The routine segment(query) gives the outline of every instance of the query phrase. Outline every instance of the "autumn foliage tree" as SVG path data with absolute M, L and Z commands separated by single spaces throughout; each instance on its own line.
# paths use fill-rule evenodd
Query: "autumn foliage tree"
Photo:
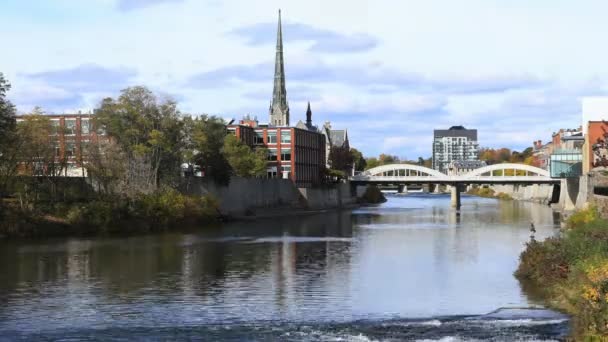
M 488 148 L 481 148 L 480 155 L 479 159 L 486 162 L 489 165 L 501 163 L 516 163 L 525 164 L 538 167 L 540 164 L 538 158 L 533 155 L 533 149 L 530 147 L 521 152 L 513 151 L 507 148 L 492 149 Z

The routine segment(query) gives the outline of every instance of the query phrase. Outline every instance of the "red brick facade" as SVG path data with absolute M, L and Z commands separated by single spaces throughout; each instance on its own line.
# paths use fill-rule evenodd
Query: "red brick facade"
M 589 169 L 593 168 L 595 164 L 601 164 L 599 156 L 594 155 L 592 148 L 596 144 L 601 140 L 605 140 L 605 135 L 608 134 L 608 122 L 600 121 L 589 121 L 587 134 L 588 134 L 588 143 L 586 147 L 589 151 L 586 151 L 590 157 L 588 161 L 589 165 Z M 602 156 L 608 159 L 608 151 L 603 151 Z
M 55 145 L 55 155 L 57 160 L 66 162 L 67 166 L 66 175 L 72 170 L 75 172 L 82 172 L 82 164 L 85 158 L 85 153 L 86 145 L 92 142 L 96 142 L 101 137 L 105 138 L 105 135 L 101 134 L 94 129 L 92 122 L 93 114 L 46 114 L 44 116 L 49 118 L 53 127 L 53 142 Z M 17 116 L 17 123 L 22 122 L 28 115 Z
M 321 183 L 325 164 L 325 137 L 321 133 L 293 127 L 258 127 L 241 122 L 241 125 L 232 125 L 227 128 L 242 141 L 252 147 L 266 147 L 269 151 L 269 158 L 267 168 L 267 177 L 272 178 L 289 178 L 299 187 L 309 187 Z

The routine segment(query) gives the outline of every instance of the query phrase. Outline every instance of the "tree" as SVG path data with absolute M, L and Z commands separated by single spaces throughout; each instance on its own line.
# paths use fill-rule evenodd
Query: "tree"
M 159 100 L 151 91 L 144 87 L 139 86 L 124 89 L 118 99 L 105 98 L 96 112 L 95 125 L 104 129 L 109 137 L 113 139 L 125 154 L 126 160 L 126 182 L 129 186 L 129 191 L 146 193 L 156 190 L 159 186 L 162 178 L 173 178 L 179 175 L 183 146 L 183 123 L 175 101 L 168 99 Z
M 10 83 L 5 79 L 3 74 L 0 72 L 0 137 L 3 137 L 0 140 L 0 154 L 2 151 L 6 144 L 10 142 L 6 138 L 13 135 L 16 128 L 15 111 L 15 107 L 6 97 L 7 92 L 11 89 Z
M 266 167 L 268 152 L 266 148 L 260 148 L 253 150 L 248 146 L 241 142 L 235 135 L 229 134 L 225 138 L 223 150 L 223 154 L 230 165 L 234 174 L 241 177 L 260 177 L 266 175 Z
M 352 169 L 354 161 L 353 155 L 350 150 L 348 146 L 332 146 L 330 150 L 329 159 L 329 164 L 331 169 L 341 171 L 348 175 Z
M 350 150 L 353 160 L 355 171 L 361 171 L 365 170 L 366 166 L 366 161 L 361 152 L 354 148 L 351 148 Z
M 21 166 L 21 172 L 25 175 L 38 178 L 39 180 L 43 180 L 52 187 L 47 190 L 52 199 L 56 196 L 56 190 L 57 180 L 67 168 L 67 159 L 64 154 L 61 154 L 57 133 L 54 129 L 49 118 L 46 116 L 41 108 L 37 107 L 29 114 L 25 115 L 23 121 L 17 126 L 18 161 Z M 45 182 L 36 181 L 29 184 L 26 182 L 20 193 L 21 199 L 27 202 L 39 200 L 40 188 L 45 186 Z
M 11 86 L 2 73 L 0 73 L 0 196 L 5 191 L 8 184 L 8 180 L 17 172 L 17 160 L 19 148 L 16 145 L 16 131 L 15 108 L 13 104 L 6 98 L 6 94 L 10 90 Z
M 128 192 L 125 181 L 126 169 L 127 163 L 125 154 L 121 148 L 115 143 L 110 140 L 98 140 L 88 144 L 83 152 L 83 158 L 86 159 L 86 168 L 89 176 L 96 181 L 97 189 L 100 193 L 111 194 Z
M 186 118 L 185 122 L 186 130 L 187 149 L 186 153 L 190 159 L 188 161 L 199 166 L 203 172 L 205 177 L 209 177 L 219 184 L 228 184 L 230 180 L 230 165 L 222 152 L 224 145 L 224 141 L 226 134 L 226 124 L 222 118 L 203 114 L 196 118 Z
M 366 159 L 366 169 L 369 169 L 374 168 L 381 165 L 378 159 L 374 157 L 371 157 Z
M 379 158 L 378 159 L 381 165 L 385 165 L 390 164 L 399 163 L 400 161 L 399 157 L 385 154 L 380 154 Z

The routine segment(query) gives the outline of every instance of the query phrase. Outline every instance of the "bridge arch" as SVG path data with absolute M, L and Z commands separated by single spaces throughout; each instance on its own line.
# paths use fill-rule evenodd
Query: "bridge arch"
M 363 174 L 367 176 L 402 176 L 406 177 L 411 176 L 442 177 L 446 177 L 446 175 L 436 170 L 421 166 L 417 165 L 407 164 L 388 164 L 366 170 Z
M 502 171 L 502 175 L 504 175 L 504 172 L 508 170 L 521 171 L 525 171 L 527 175 L 533 174 L 533 175 L 550 178 L 550 172 L 536 167 L 524 164 L 506 163 L 501 164 L 495 164 L 479 168 L 462 175 L 465 178 L 482 176 L 489 173 L 491 177 L 495 171 Z M 517 175 L 515 172 L 513 176 Z

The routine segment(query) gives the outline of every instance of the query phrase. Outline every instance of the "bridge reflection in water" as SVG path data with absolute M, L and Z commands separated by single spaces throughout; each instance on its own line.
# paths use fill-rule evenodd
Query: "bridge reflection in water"
M 449 185 L 452 197 L 451 206 L 459 211 L 461 205 L 460 194 L 466 185 L 477 184 L 559 184 L 560 180 L 551 177 L 548 171 L 530 165 L 510 163 L 503 163 L 482 167 L 461 175 L 447 175 L 441 172 L 423 166 L 407 164 L 394 164 L 384 165 L 370 169 L 361 174 L 348 178 L 355 185 L 374 183 L 401 186 L 412 184 L 442 184 Z

